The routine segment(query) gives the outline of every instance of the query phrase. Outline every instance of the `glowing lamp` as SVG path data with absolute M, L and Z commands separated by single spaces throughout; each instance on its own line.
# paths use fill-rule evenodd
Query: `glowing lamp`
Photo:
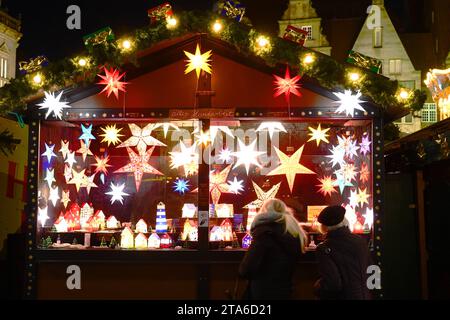
M 80 58 L 78 61 L 78 65 L 81 67 L 85 67 L 87 64 L 87 60 L 83 58 Z
M 140 219 L 136 225 L 135 233 L 147 233 L 148 231 L 147 225 L 145 221 L 142 219 Z
M 37 85 L 41 85 L 43 82 L 43 76 L 39 73 L 37 73 L 32 79 L 34 84 Z
M 115 229 L 119 227 L 119 222 L 114 216 L 110 216 L 106 221 L 107 230 L 108 229 Z
M 172 239 L 169 234 L 165 233 L 161 236 L 160 248 L 164 249 L 171 248 L 172 246 Z
M 147 247 L 147 238 L 143 233 L 139 233 L 136 237 L 134 241 L 135 241 L 135 248 L 138 249 L 146 249 Z
M 160 248 L 161 240 L 159 236 L 155 233 L 152 233 L 148 239 L 148 248 L 158 249 Z
M 172 29 L 176 28 L 177 24 L 178 24 L 178 20 L 174 17 L 173 16 L 169 16 L 167 19 L 167 23 L 166 25 L 168 29 Z
M 132 231 L 129 227 L 125 227 L 121 234 L 121 240 L 120 244 L 121 248 L 128 249 L 134 248 L 134 236 Z
M 308 65 L 309 64 L 313 63 L 315 59 L 313 54 L 306 54 L 303 59 L 303 63 Z
M 232 241 L 233 239 L 233 235 L 232 224 L 230 220 L 229 219 L 225 219 L 221 224 L 220 226 L 223 232 L 223 240 L 226 241 Z
M 242 242 L 242 248 L 244 249 L 248 249 L 250 247 L 252 240 L 252 238 L 250 234 L 248 233 L 243 237 Z
M 259 36 L 256 41 L 257 41 L 258 46 L 262 48 L 263 48 L 267 47 L 270 43 L 268 38 L 264 36 Z
M 348 75 L 348 79 L 349 77 L 350 81 L 355 82 L 359 81 L 361 76 L 360 75 L 359 73 L 355 72 L 350 72 Z
M 212 28 L 215 33 L 218 33 L 222 31 L 223 27 L 222 23 L 218 20 L 217 19 L 214 23 Z
M 130 40 L 126 39 L 122 41 L 121 46 L 122 50 L 125 51 L 129 51 L 132 47 L 132 42 Z

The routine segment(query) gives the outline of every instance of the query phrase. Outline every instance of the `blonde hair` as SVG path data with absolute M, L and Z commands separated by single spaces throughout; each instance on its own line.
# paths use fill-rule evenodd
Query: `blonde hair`
M 284 232 L 289 234 L 296 238 L 298 237 L 300 242 L 301 250 L 304 254 L 307 238 L 306 233 L 300 225 L 294 216 L 291 208 L 287 207 L 285 203 L 279 199 L 273 198 L 265 201 L 259 211 L 261 213 L 275 213 L 280 214 L 280 218 L 274 221 L 276 222 L 284 224 L 285 230 Z
M 319 224 L 319 232 L 323 234 L 325 234 L 329 232 L 330 231 L 336 230 L 343 227 L 347 227 L 349 226 L 349 222 L 345 217 L 339 224 L 332 226 L 326 226 L 322 224 Z

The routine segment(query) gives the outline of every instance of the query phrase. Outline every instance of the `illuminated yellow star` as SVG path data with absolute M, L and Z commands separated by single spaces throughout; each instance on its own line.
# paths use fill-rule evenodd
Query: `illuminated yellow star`
M 276 168 L 267 174 L 267 175 L 271 176 L 276 175 L 286 175 L 286 176 L 291 193 L 292 193 L 294 184 L 295 178 L 297 174 L 317 174 L 312 171 L 299 163 L 301 158 L 304 147 L 304 145 L 296 151 L 292 156 L 288 156 L 278 149 L 279 148 L 274 147 L 278 157 L 280 160 L 280 165 Z
M 317 145 L 318 147 L 320 143 L 322 141 L 329 143 L 328 139 L 326 138 L 330 135 L 326 133 L 331 129 L 329 128 L 322 130 L 321 128 L 321 124 L 319 124 L 317 128 L 317 129 L 310 127 L 307 129 L 311 131 L 311 133 L 307 134 L 312 137 L 307 141 L 309 142 L 315 140 Z
M 357 201 L 360 207 L 363 207 L 365 203 L 366 204 L 369 204 L 368 200 L 370 196 L 371 195 L 366 193 L 367 189 L 359 189 L 358 192 L 357 197 Z
M 86 181 L 85 172 L 86 169 L 84 169 L 79 172 L 78 172 L 73 169 L 72 170 L 72 179 L 66 184 L 73 184 L 76 186 L 76 190 L 79 191 L 80 187 L 84 185 L 85 181 Z
M 103 128 L 102 126 L 101 130 L 105 133 L 100 135 L 104 139 L 100 142 L 107 142 L 108 146 L 111 144 L 115 145 L 121 142 L 120 137 L 125 135 L 120 134 L 120 131 L 124 128 L 116 128 L 116 127 L 115 123 L 114 125 L 107 125 L 107 126 Z
M 320 187 L 320 188 L 318 192 L 324 195 L 325 196 L 329 195 L 330 197 L 332 194 L 333 193 L 337 193 L 337 191 L 335 188 L 335 180 L 330 177 L 332 176 L 326 176 L 322 179 L 317 179 L 322 183 L 316 186 Z
M 195 54 L 190 53 L 186 51 L 184 51 L 185 54 L 188 58 L 187 62 L 189 63 L 186 65 L 185 74 L 187 74 L 194 70 L 196 71 L 197 77 L 198 79 L 200 75 L 200 71 L 202 70 L 210 74 L 211 74 L 211 65 L 209 64 L 211 55 L 211 50 L 208 51 L 202 54 L 201 54 L 199 45 L 197 43 Z

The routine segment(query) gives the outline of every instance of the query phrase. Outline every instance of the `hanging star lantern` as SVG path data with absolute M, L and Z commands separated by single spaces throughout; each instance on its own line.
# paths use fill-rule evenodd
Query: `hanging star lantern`
M 69 141 L 65 142 L 62 139 L 61 142 L 61 149 L 57 152 L 60 152 L 62 155 L 64 160 L 66 158 L 68 153 L 70 152 L 69 147 Z
M 113 185 L 115 184 L 111 182 L 110 187 L 111 187 L 111 191 L 104 193 L 107 195 L 108 195 L 112 196 L 110 200 L 112 205 L 115 201 L 119 201 L 122 205 L 123 203 L 123 196 L 128 196 L 130 195 L 124 192 L 123 191 L 125 187 L 125 183 L 124 183 L 120 185 Z
M 215 172 L 210 173 L 210 184 L 209 188 L 210 188 L 211 197 L 213 204 L 218 204 L 222 193 L 232 193 L 229 189 L 229 185 L 227 183 L 227 178 L 231 170 L 231 165 L 228 165 L 225 169 L 219 172 L 213 171 Z
M 106 157 L 104 156 L 99 157 L 95 156 L 95 159 L 96 163 L 91 165 L 96 166 L 95 173 L 99 173 L 100 172 L 106 175 L 108 174 L 108 167 L 110 167 L 112 166 L 108 164 L 110 160 L 109 155 L 106 155 Z
M 88 144 L 84 144 L 86 143 L 82 140 L 80 142 L 81 146 L 80 149 L 76 150 L 78 151 L 76 152 L 82 154 L 83 161 L 86 161 L 86 157 L 89 155 L 93 155 L 92 151 L 89 149 L 90 145 L 91 142 L 89 140 Z
M 352 208 L 356 208 L 358 204 L 358 195 L 356 190 L 351 190 L 350 193 L 350 195 L 348 199 L 349 200 L 349 204 Z
M 275 147 L 274 148 L 281 164 L 278 167 L 271 171 L 267 174 L 268 176 L 279 175 L 285 175 L 291 192 L 292 194 L 294 185 L 295 178 L 297 174 L 317 174 L 309 169 L 305 167 L 299 163 L 303 152 L 304 146 L 303 144 L 292 156 L 285 155 L 282 151 Z
M 62 192 L 61 203 L 65 206 L 63 207 L 67 208 L 67 206 L 70 201 L 70 194 L 69 190 L 66 191 L 62 190 Z
M 272 140 L 274 133 L 284 132 L 286 133 L 287 132 L 285 128 L 281 122 L 262 122 L 256 130 L 256 132 L 267 131 L 268 131 L 271 140 Z
M 145 155 L 146 150 L 148 146 L 166 146 L 165 144 L 152 137 L 151 134 L 154 128 L 154 124 L 148 124 L 143 128 L 142 128 L 135 124 L 129 124 L 129 126 L 132 136 L 128 139 L 119 145 L 117 148 L 128 147 L 126 148 L 136 146 L 138 151 L 140 155 Z
M 170 122 L 166 122 L 162 123 L 157 123 L 154 125 L 154 129 L 160 128 L 161 127 L 163 128 L 164 138 L 168 137 L 167 136 L 167 134 L 170 128 L 172 128 L 176 131 L 179 131 L 180 129 L 178 126 Z
M 72 179 L 66 184 L 74 184 L 76 187 L 77 192 L 78 192 L 81 186 L 84 185 L 85 181 L 85 170 L 87 169 L 84 169 L 79 172 L 78 172 L 73 169 L 72 170 Z
M 361 100 L 358 99 L 363 95 L 359 92 L 356 93 L 358 94 L 353 95 L 351 90 L 345 90 L 344 93 L 338 92 L 334 92 L 334 94 L 338 97 L 340 101 L 334 103 L 340 104 L 338 105 L 340 106 L 336 109 L 335 113 L 339 114 L 344 113 L 349 116 L 354 116 L 354 114 L 355 110 L 359 110 L 365 112 L 365 109 L 359 104 L 365 102 Z
M 50 146 L 45 143 L 45 152 L 40 155 L 47 158 L 47 162 L 50 163 L 52 158 L 53 157 L 57 157 L 53 150 L 54 150 L 55 146 L 56 145 L 50 145 Z
M 119 97 L 119 91 L 126 92 L 125 85 L 129 83 L 120 80 L 125 76 L 125 73 L 120 74 L 118 69 L 112 69 L 108 70 L 105 66 L 104 71 L 105 75 L 97 74 L 102 80 L 96 84 L 104 85 L 105 86 L 101 93 L 106 92 L 108 99 L 113 92 L 117 100 Z
M 81 187 L 85 187 L 87 191 L 88 196 L 90 193 L 91 188 L 96 188 L 98 187 L 94 182 L 95 177 L 96 173 L 94 173 L 94 174 L 90 176 L 86 176 L 86 175 L 83 177 L 84 179 L 81 185 Z
M 56 182 L 56 179 L 54 177 L 54 169 L 46 169 L 46 176 L 44 180 L 45 181 L 46 181 L 49 187 L 50 189 L 51 187 L 53 182 Z
M 361 166 L 361 168 L 359 174 L 360 181 L 361 183 L 365 183 L 369 181 L 370 173 L 368 166 L 366 163 L 362 163 Z
M 301 77 L 300 75 L 294 76 L 296 77 L 291 78 L 290 74 L 290 70 L 287 66 L 284 79 L 276 75 L 272 75 L 275 77 L 274 85 L 275 83 L 275 91 L 274 96 L 275 98 L 283 94 L 285 95 L 286 102 L 289 104 L 290 96 L 291 93 L 297 96 L 301 97 L 301 94 L 299 90 L 300 86 L 298 83 L 300 81 Z
M 239 180 L 235 177 L 234 176 L 234 180 L 228 181 L 228 188 L 231 193 L 236 194 L 236 195 L 241 194 L 241 191 L 244 191 L 243 182 L 243 180 Z
M 59 194 L 59 188 L 57 187 L 54 188 L 50 187 L 50 192 L 49 199 L 52 203 L 54 207 L 56 206 L 56 202 L 60 199 Z
M 265 153 L 255 150 L 257 140 L 254 140 L 251 144 L 245 145 L 238 137 L 239 151 L 233 153 L 232 155 L 237 158 L 237 160 L 233 168 L 234 169 L 240 166 L 240 165 L 244 165 L 248 176 L 250 165 L 255 165 L 260 168 L 263 166 L 256 160 L 261 155 Z
M 373 209 L 367 207 L 365 215 L 362 216 L 366 219 L 365 220 L 364 224 L 367 224 L 369 228 L 370 229 L 371 229 L 373 225 L 374 215 Z
M 184 141 L 180 141 L 180 151 L 175 151 L 169 152 L 170 158 L 170 169 L 177 169 L 183 167 L 185 176 L 193 175 L 198 171 L 199 155 L 196 148 L 196 145 L 194 144 L 188 147 L 184 144 Z
M 220 162 L 228 164 L 231 163 L 232 159 L 232 153 L 230 149 L 226 148 L 219 151 L 219 153 L 218 158 Z
M 349 139 L 349 142 L 347 146 L 346 152 L 346 156 L 350 159 L 352 160 L 353 158 L 358 156 L 357 153 L 357 152 L 359 148 L 357 145 L 357 141 L 355 140 Z
M 174 183 L 173 189 L 180 194 L 184 194 L 189 191 L 189 180 L 188 180 L 177 178 L 175 182 Z
M 358 172 L 357 172 L 354 164 L 346 163 L 342 165 L 341 169 L 336 172 L 338 172 L 342 173 L 343 176 L 346 181 L 350 182 L 354 179 L 356 183 L 356 176 Z
M 328 139 L 326 138 L 330 135 L 326 133 L 331 129 L 329 128 L 323 130 L 321 129 L 321 125 L 320 123 L 316 129 L 312 128 L 314 127 L 310 127 L 307 129 L 311 131 L 308 135 L 311 137 L 308 141 L 308 142 L 316 140 L 317 148 L 322 140 L 324 142 L 326 143 L 329 143 Z
M 317 179 L 322 183 L 316 186 L 320 187 L 320 188 L 318 192 L 322 194 L 322 195 L 326 197 L 327 195 L 331 197 L 332 193 L 337 193 L 334 183 L 335 183 L 335 180 L 330 177 L 332 176 L 324 176 L 324 178 L 320 179 L 321 178 Z
M 209 62 L 211 61 L 210 56 L 211 58 L 211 50 L 208 51 L 202 54 L 199 46 L 197 43 L 195 54 L 190 53 L 186 51 L 184 51 L 185 54 L 188 58 L 186 68 L 184 73 L 187 74 L 194 70 L 196 71 L 197 79 L 200 75 L 200 71 L 203 71 L 207 73 L 211 74 L 211 66 Z
M 89 145 L 91 139 L 92 140 L 96 140 L 96 139 L 92 134 L 92 129 L 93 125 L 91 124 L 87 127 L 86 127 L 82 124 L 81 123 L 82 134 L 79 138 L 79 140 L 83 140 L 86 145 Z
M 70 152 L 67 154 L 67 158 L 64 162 L 68 164 L 70 169 L 73 167 L 73 164 L 77 163 L 75 159 L 75 152 Z
M 359 187 L 357 197 L 359 206 L 362 208 L 364 205 L 365 204 L 369 204 L 369 202 L 368 200 L 370 196 L 370 194 L 367 194 L 367 189 L 360 189 Z
M 341 170 L 335 171 L 336 179 L 334 182 L 334 186 L 338 186 L 341 194 L 343 194 L 345 187 L 353 187 L 353 185 L 351 182 L 344 178 L 344 176 Z
M 65 165 L 64 168 L 64 175 L 66 183 L 67 184 L 72 178 L 73 177 L 72 172 L 72 167 L 67 165 Z
M 38 218 L 37 218 L 41 225 L 41 227 L 44 227 L 46 222 L 49 218 L 48 213 L 48 208 L 46 205 L 46 207 L 42 209 L 39 206 L 38 209 Z
M 100 134 L 100 137 L 103 137 L 101 143 L 106 142 L 109 148 L 110 144 L 114 146 L 119 143 L 122 142 L 119 138 L 125 135 L 119 133 L 124 129 L 122 128 L 117 128 L 115 123 L 114 125 L 107 125 L 106 127 L 102 127 L 100 128 L 103 132 L 103 134 Z
M 242 208 L 247 209 L 249 205 L 253 205 L 257 208 L 261 208 L 262 205 L 266 200 L 275 198 L 275 197 L 279 190 L 281 185 L 281 182 L 275 185 L 269 190 L 266 192 L 263 191 L 261 187 L 259 187 L 253 180 L 252 183 L 256 194 L 258 198 Z
M 45 116 L 46 120 L 50 114 L 51 114 L 52 112 L 54 117 L 60 119 L 58 120 L 62 120 L 62 117 L 63 109 L 67 108 L 71 108 L 68 104 L 68 102 L 64 102 L 60 101 L 61 97 L 62 97 L 63 91 L 62 91 L 56 96 L 55 97 L 55 93 L 44 92 L 45 96 L 44 101 L 41 103 L 36 105 L 41 107 L 38 109 L 47 109 L 47 112 Z
M 126 173 L 130 172 L 134 173 L 136 190 L 139 191 L 142 179 L 144 174 L 147 173 L 159 175 L 164 175 L 157 170 L 148 163 L 153 152 L 155 147 L 153 146 L 142 155 L 136 154 L 131 148 L 127 147 L 127 151 L 130 159 L 130 163 L 123 167 L 113 172 L 116 173 Z
M 361 154 L 366 155 L 369 153 L 370 153 L 370 149 L 371 141 L 369 139 L 368 135 L 364 135 L 360 144 L 360 150 Z
M 338 146 L 333 146 L 330 150 L 332 154 L 325 156 L 331 159 L 328 163 L 332 163 L 332 168 L 333 168 L 337 165 L 342 166 L 345 162 L 344 158 L 345 156 L 345 149 L 342 148 Z

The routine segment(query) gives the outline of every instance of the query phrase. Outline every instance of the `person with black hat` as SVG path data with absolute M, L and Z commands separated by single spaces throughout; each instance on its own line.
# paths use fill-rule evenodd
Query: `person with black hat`
M 316 254 L 320 278 L 315 285 L 315 293 L 318 298 L 322 300 L 368 300 L 371 298 L 369 290 L 367 286 L 367 269 L 370 264 L 370 257 L 367 242 L 359 236 L 352 234 L 348 227 L 348 222 L 345 217 L 346 209 L 340 206 L 328 206 L 318 215 L 319 228 L 321 232 L 326 235 L 325 240 L 317 246 Z

